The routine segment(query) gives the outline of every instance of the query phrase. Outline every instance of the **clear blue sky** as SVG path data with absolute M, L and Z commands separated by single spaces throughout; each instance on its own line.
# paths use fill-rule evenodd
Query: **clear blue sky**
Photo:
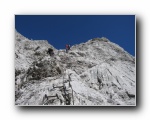
M 79 44 L 87 41 L 90 39 L 97 37 L 105 37 L 109 39 L 110 41 L 115 43 L 121 46 L 122 47 L 132 55 L 134 56 L 135 54 L 135 16 L 133 15 L 16 15 L 15 18 L 15 27 L 17 31 L 26 37 L 30 39 L 44 40 L 48 40 L 48 42 L 56 48 L 59 49 L 63 49 L 65 48 L 65 44 L 71 44 L 69 45 Z

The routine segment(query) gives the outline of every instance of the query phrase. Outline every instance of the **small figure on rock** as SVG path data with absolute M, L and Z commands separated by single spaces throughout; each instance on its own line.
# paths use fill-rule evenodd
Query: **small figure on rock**
M 67 43 L 66 45 L 66 53 L 68 53 L 68 47 L 69 47 Z
M 69 49 L 70 51 L 70 45 L 66 44 L 66 52 L 67 54 Z

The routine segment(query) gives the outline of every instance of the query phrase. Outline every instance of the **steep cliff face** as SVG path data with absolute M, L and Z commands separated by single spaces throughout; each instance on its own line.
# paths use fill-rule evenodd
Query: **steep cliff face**
M 136 105 L 136 90 L 135 67 L 135 58 L 128 53 L 122 48 L 105 38 L 95 38 L 81 44 L 72 46 L 68 53 L 65 52 L 65 50 L 58 50 L 56 49 L 46 41 L 42 40 L 30 40 L 24 37 L 16 32 L 15 57 L 15 104 L 18 105 L 101 105 L 105 106 L 110 105 Z M 48 48 L 52 48 L 54 51 L 54 57 L 47 54 Z

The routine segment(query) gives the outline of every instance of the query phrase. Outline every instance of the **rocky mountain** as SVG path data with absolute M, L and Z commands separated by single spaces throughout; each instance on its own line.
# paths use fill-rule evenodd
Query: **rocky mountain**
M 30 40 L 22 35 L 16 31 L 15 34 L 15 105 L 59 105 L 73 105 L 77 106 L 84 105 L 92 106 L 94 105 L 107 106 L 118 105 L 116 106 L 136 105 L 136 83 L 135 58 L 128 53 L 122 48 L 116 44 L 111 42 L 106 38 L 95 38 L 81 44 L 72 46 L 67 54 L 64 49 L 60 50 L 56 49 L 45 40 Z M 54 52 L 54 56 L 50 56 L 47 52 L 48 48 L 52 48 Z

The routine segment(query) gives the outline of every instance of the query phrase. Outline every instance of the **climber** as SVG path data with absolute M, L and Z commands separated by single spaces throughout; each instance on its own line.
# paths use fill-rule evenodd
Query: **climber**
M 53 49 L 49 48 L 47 52 L 47 54 L 49 54 L 51 56 L 55 55 L 54 54 Z
M 67 45 L 66 43 L 66 53 L 68 53 L 69 47 L 68 43 Z
M 66 52 L 67 54 L 69 49 L 70 51 L 70 45 L 66 44 Z

